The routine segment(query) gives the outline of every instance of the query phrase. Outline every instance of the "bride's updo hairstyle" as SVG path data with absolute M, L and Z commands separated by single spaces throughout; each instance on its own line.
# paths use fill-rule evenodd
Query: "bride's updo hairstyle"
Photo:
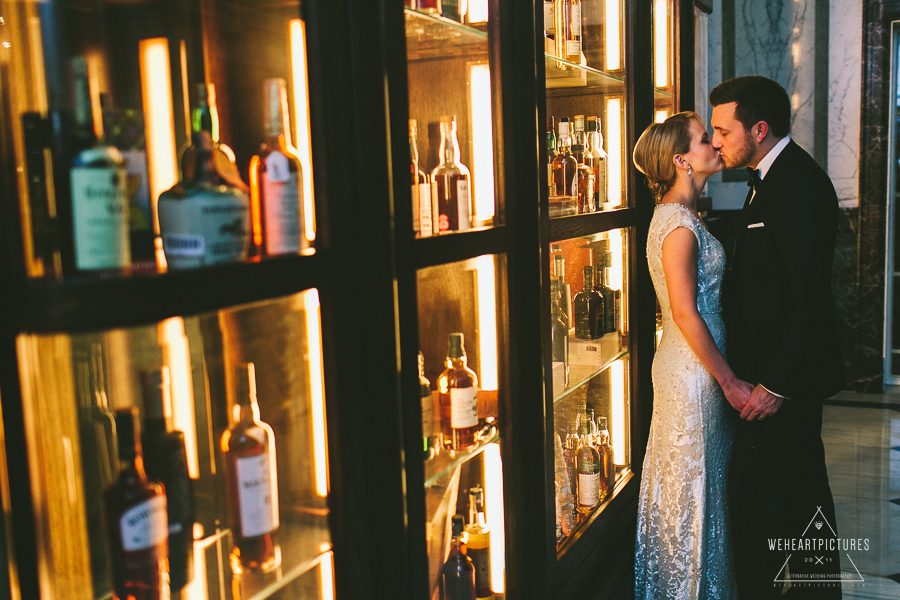
M 664 122 L 651 124 L 643 133 L 635 146 L 633 157 L 636 168 L 647 176 L 647 184 L 658 203 L 674 184 L 676 179 L 676 168 L 672 158 L 677 154 L 686 154 L 690 149 L 691 138 L 690 131 L 690 121 L 695 120 L 702 125 L 703 121 L 696 112 L 686 111 L 669 116 Z

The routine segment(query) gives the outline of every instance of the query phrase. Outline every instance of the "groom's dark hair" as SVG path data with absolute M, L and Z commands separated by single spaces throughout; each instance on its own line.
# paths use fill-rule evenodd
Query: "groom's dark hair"
M 757 75 L 749 75 L 732 78 L 721 83 L 710 92 L 709 98 L 710 104 L 714 107 L 732 102 L 736 103 L 735 117 L 748 131 L 758 122 L 765 121 L 775 138 L 783 138 L 790 132 L 791 108 L 789 97 L 782 86 L 773 80 Z

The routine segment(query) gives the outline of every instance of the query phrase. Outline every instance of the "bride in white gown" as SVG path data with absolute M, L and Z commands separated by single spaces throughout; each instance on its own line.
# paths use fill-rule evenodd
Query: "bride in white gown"
M 727 505 L 727 478 L 732 432 L 729 403 L 740 412 L 753 387 L 735 377 L 724 356 L 725 332 L 720 313 L 720 289 L 726 258 L 721 244 L 711 235 L 697 214 L 696 201 L 708 178 L 724 167 L 698 114 L 684 111 L 648 128 L 635 146 L 634 162 L 646 176 L 657 201 L 646 244 L 649 266 L 662 313 L 663 335 L 653 362 L 654 405 L 649 440 L 642 471 L 636 544 L 635 597 L 646 600 L 732 600 L 736 597 Z

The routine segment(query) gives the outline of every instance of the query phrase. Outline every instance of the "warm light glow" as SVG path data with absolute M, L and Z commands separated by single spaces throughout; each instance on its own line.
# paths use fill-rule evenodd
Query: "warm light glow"
M 625 282 L 624 271 L 624 242 L 621 228 L 609 232 L 608 236 L 609 240 L 609 246 L 611 253 L 611 263 L 608 272 L 608 280 L 607 284 L 614 290 L 621 290 L 621 303 L 625 303 L 626 295 L 624 287 Z M 627 331 L 625 325 L 625 307 L 623 306 L 620 311 L 620 316 L 619 331 Z
M 484 484 L 486 517 L 486 522 L 490 529 L 490 556 L 492 580 L 491 584 L 494 594 L 503 594 L 505 590 L 505 524 L 503 500 L 503 479 L 500 446 L 496 443 L 490 443 L 484 451 Z
M 315 240 L 316 232 L 312 162 L 311 153 L 308 78 L 305 23 L 302 19 L 292 19 L 289 24 L 293 103 L 294 107 L 295 145 L 302 169 L 303 207 L 304 230 L 306 238 L 311 242 Z
M 106 88 L 104 75 L 105 71 L 103 57 L 99 52 L 93 51 L 85 53 L 85 59 L 88 76 L 89 92 L 91 100 L 91 105 L 94 128 L 94 133 L 98 138 L 102 138 L 104 134 L 104 127 L 101 102 L 100 97 L 101 91 Z
M 623 188 L 622 173 L 623 147 L 622 132 L 621 98 L 608 98 L 606 107 L 607 117 L 608 177 L 607 181 L 608 189 L 608 200 L 613 207 L 622 205 Z
M 259 179 L 259 164 L 261 160 L 258 155 L 254 155 L 250 160 L 249 167 L 249 177 L 252 243 L 254 247 L 258 248 L 262 246 L 263 241 L 262 239 L 263 235 L 261 221 L 261 209 Z
M 606 0 L 606 70 L 619 70 L 621 67 L 620 44 L 620 11 L 619 0 Z
M 183 600 L 208 600 L 209 594 L 207 583 L 206 547 L 202 541 L 194 541 L 193 546 L 194 570 L 194 576 L 190 583 L 182 589 L 182 596 Z
M 654 119 L 656 123 L 662 123 L 669 117 L 669 112 L 667 108 L 662 110 L 656 110 Z
M 174 114 L 168 44 L 167 38 L 154 38 L 140 41 L 139 45 L 142 92 L 151 197 L 155 214 L 157 201 L 160 194 L 173 186 L 178 180 L 177 155 L 174 128 Z
M 488 21 L 488 4 L 487 0 L 468 0 L 468 23 L 472 24 L 479 23 L 484 23 Z
M 626 388 L 624 359 L 619 359 L 611 364 L 611 430 L 610 434 L 614 455 L 614 462 L 616 466 L 624 466 L 627 458 L 626 443 Z
M 319 298 L 317 289 L 312 289 L 304 292 L 304 307 L 306 316 L 307 350 L 307 362 L 309 369 L 311 409 L 313 424 L 313 442 L 316 494 L 321 497 L 326 497 L 328 493 L 328 468 L 326 423 L 320 327 Z
M 493 255 L 485 255 L 476 258 L 477 302 L 479 339 L 480 383 L 480 389 L 493 391 L 498 389 L 498 360 L 497 337 L 495 264 Z
M 173 428 L 184 433 L 189 475 L 193 479 L 199 478 L 199 466 L 198 443 L 196 425 L 189 342 L 185 333 L 184 322 L 181 317 L 173 317 L 160 322 L 158 326 L 158 342 L 162 350 L 162 363 L 168 367 L 171 383 L 172 417 Z
M 335 595 L 334 586 L 333 553 L 327 552 L 322 558 L 320 565 L 320 578 L 321 600 L 334 600 Z
M 654 60 L 655 87 L 660 88 L 664 88 L 669 85 L 668 78 L 668 0 L 655 0 L 653 12 Z
M 185 41 L 181 39 L 180 46 L 180 61 L 181 75 L 182 97 L 182 107 L 184 114 L 184 124 L 186 137 L 187 141 L 191 141 L 192 128 L 190 104 L 190 92 L 188 79 L 187 54 Z
M 28 17 L 28 37 L 30 44 L 30 56 L 32 68 L 28 78 L 33 84 L 34 109 L 44 115 L 48 109 L 48 103 L 46 87 L 45 68 L 41 24 L 39 17 Z M 2 18 L 0 18 L 0 25 L 4 24 Z
M 493 129 L 491 103 L 491 86 L 489 65 L 485 63 L 469 66 L 471 118 L 470 122 L 473 152 L 473 178 L 474 214 L 473 221 L 482 222 L 491 220 L 495 214 L 493 147 Z

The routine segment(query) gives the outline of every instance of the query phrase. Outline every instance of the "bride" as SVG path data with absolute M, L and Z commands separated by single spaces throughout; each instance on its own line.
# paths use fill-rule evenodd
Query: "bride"
M 725 167 L 697 113 L 684 111 L 649 127 L 637 142 L 634 153 L 635 166 L 646 175 L 657 202 L 647 241 L 649 267 L 662 312 L 663 334 L 653 362 L 654 408 L 641 482 L 636 546 L 635 589 L 637 599 L 732 600 L 736 595 L 729 529 L 726 485 L 732 430 L 727 402 L 739 412 L 748 399 L 753 386 L 736 378 L 724 357 L 725 333 L 720 313 L 720 289 L 726 258 L 721 244 L 711 235 L 697 214 L 696 202 L 708 178 Z

